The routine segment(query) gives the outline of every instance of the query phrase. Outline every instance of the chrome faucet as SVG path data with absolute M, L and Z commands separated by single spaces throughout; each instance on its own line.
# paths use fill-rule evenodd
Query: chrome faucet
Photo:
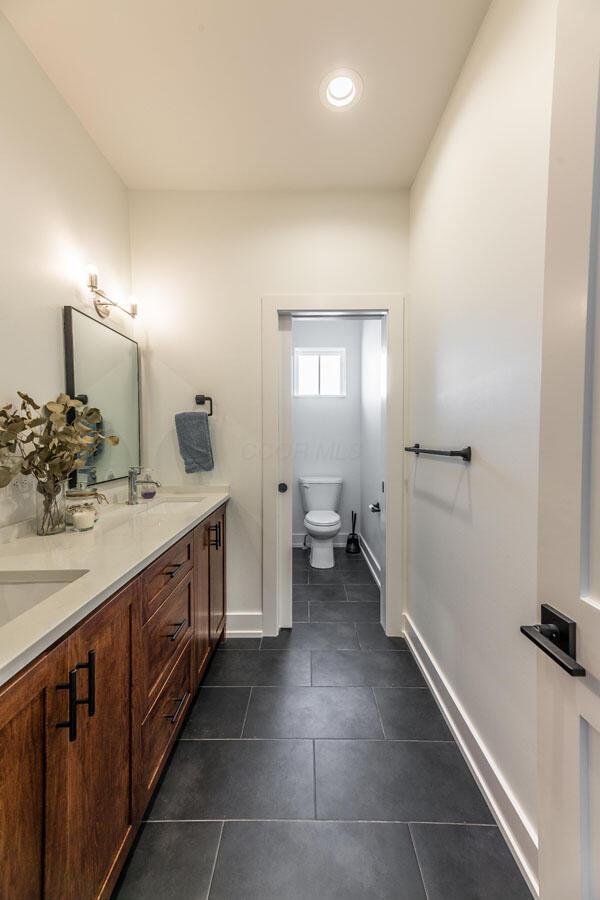
M 141 472 L 141 467 L 135 466 L 129 467 L 128 476 L 128 499 L 127 503 L 130 505 L 138 504 L 139 501 L 137 489 L 137 479 Z

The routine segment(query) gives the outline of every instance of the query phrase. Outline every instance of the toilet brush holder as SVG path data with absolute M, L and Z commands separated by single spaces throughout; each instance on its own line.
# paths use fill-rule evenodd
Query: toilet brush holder
M 350 554 L 360 554 L 360 548 L 359 539 L 355 530 L 357 515 L 353 510 L 352 515 L 352 530 L 347 539 L 346 548 L 346 552 Z

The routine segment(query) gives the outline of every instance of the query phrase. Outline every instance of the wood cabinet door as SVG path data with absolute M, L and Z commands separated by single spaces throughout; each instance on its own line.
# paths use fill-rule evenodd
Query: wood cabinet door
M 69 668 L 77 670 L 77 738 L 68 744 L 69 842 L 69 891 L 62 896 L 80 900 L 109 896 L 117 876 L 119 866 L 132 841 L 136 824 L 133 807 L 131 764 L 132 746 L 132 644 L 134 637 L 134 625 L 139 620 L 137 580 L 127 587 L 74 631 L 68 638 Z
M 209 567 L 209 540 L 210 532 L 204 523 L 194 529 L 194 660 L 195 686 L 199 683 L 209 656 L 211 647 L 210 638 L 210 604 Z
M 207 526 L 209 530 L 209 585 L 210 607 L 210 638 L 213 645 L 218 641 L 223 631 L 225 623 L 225 508 L 221 507 L 207 519 Z
M 59 689 L 68 682 L 68 666 L 66 644 L 62 644 L 44 655 L 23 673 L 0 689 L 0 897 L 16 900 L 33 900 L 40 897 L 57 898 L 66 896 L 66 851 L 69 833 L 66 781 L 67 748 L 69 740 L 68 728 L 56 727 L 68 719 L 68 691 Z

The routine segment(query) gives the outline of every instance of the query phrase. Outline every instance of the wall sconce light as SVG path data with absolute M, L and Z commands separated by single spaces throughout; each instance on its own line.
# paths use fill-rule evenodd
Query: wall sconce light
M 95 309 L 100 318 L 106 318 L 110 316 L 111 308 L 113 307 L 117 308 L 128 315 L 132 318 L 136 317 L 138 313 L 138 305 L 134 298 L 130 298 L 130 304 L 128 308 L 110 299 L 98 286 L 98 270 L 93 266 L 88 266 L 88 287 L 94 296 L 93 300 Z

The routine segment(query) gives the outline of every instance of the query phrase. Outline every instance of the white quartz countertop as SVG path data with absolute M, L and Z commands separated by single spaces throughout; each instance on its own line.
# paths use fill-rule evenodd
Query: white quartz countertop
M 217 491 L 204 490 L 195 494 L 162 492 L 152 501 L 132 506 L 122 503 L 99 508 L 100 519 L 93 530 L 81 533 L 69 531 L 63 534 L 45 537 L 28 535 L 0 545 L 0 580 L 10 580 L 13 573 L 51 573 L 56 581 L 62 581 L 61 573 L 81 571 L 85 573 L 0 627 L 0 684 L 4 683 L 55 642 L 174 543 L 230 498 L 225 489 Z

